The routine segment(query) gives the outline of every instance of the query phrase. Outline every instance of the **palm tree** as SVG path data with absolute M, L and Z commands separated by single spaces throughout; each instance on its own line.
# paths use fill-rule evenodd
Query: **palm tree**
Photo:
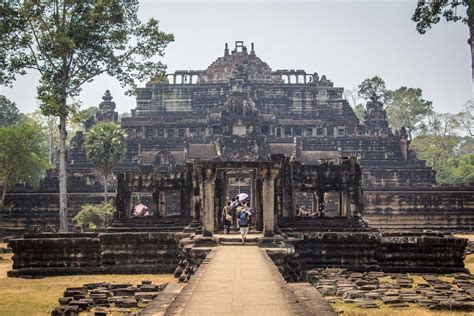
M 97 171 L 102 175 L 104 184 L 104 202 L 107 203 L 108 195 L 107 188 L 107 184 L 109 177 L 112 173 L 112 170 L 122 158 L 126 151 L 127 144 L 126 140 L 127 136 L 126 132 L 117 124 L 110 122 L 102 122 L 94 125 L 88 132 L 85 138 L 84 146 L 87 158 L 95 165 Z

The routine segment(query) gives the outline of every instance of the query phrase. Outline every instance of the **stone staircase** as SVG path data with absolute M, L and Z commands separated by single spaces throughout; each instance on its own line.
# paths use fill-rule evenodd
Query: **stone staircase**
M 369 227 L 363 222 L 357 220 L 344 217 L 296 217 L 292 219 L 284 219 L 279 221 L 278 225 L 282 232 L 286 233 L 297 232 L 329 231 L 359 231 L 357 232 L 366 231 L 376 231 L 376 229 Z
M 151 217 L 141 217 L 125 219 L 118 219 L 114 220 L 111 226 L 107 228 L 107 232 L 130 232 L 137 231 L 144 232 L 142 231 L 159 232 L 181 232 L 191 221 L 191 219 L 184 218 L 180 217 L 157 217 L 153 216 Z

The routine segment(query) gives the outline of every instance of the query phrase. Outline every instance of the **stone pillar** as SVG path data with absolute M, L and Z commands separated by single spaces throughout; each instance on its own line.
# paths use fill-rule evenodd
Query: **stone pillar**
M 342 207 L 342 213 L 341 215 L 345 217 L 351 217 L 352 215 L 350 211 L 351 210 L 350 205 L 350 203 L 349 192 L 346 190 L 342 192 L 342 203 L 341 201 Z
M 212 237 L 213 235 L 215 223 L 214 216 L 214 193 L 215 177 L 215 173 L 213 169 L 208 168 L 203 170 L 203 179 L 204 177 L 203 189 L 203 236 Z
M 343 193 L 344 192 L 340 191 L 338 193 L 338 209 L 339 215 L 340 217 L 344 216 L 343 213 Z
M 268 237 L 272 237 L 274 234 L 275 216 L 274 212 L 275 208 L 274 202 L 275 198 L 274 185 L 275 187 L 275 178 L 277 177 L 279 170 L 275 168 L 270 168 L 262 170 L 262 174 L 263 178 L 263 225 L 263 230 L 264 236 Z
M 312 198 L 312 211 L 314 211 L 312 212 L 319 211 L 319 206 L 317 200 L 317 196 L 316 196 L 315 192 L 311 192 Z
M 325 208 L 325 202 L 324 198 L 325 194 L 324 191 L 320 190 L 317 191 L 318 201 L 318 210 L 320 214 L 321 218 L 322 217 L 324 216 Z
M 117 176 L 116 202 L 116 211 L 114 215 L 114 219 L 125 219 L 130 217 L 131 207 L 132 207 L 131 202 L 131 192 L 128 187 L 128 183 L 126 175 L 120 172 Z
M 159 216 L 165 216 L 166 212 L 166 195 L 165 191 L 159 191 Z

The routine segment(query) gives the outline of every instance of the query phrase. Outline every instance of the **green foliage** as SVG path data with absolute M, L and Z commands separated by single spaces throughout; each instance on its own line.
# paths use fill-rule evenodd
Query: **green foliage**
M 127 118 L 132 116 L 131 115 L 129 112 L 122 112 L 124 113 L 120 113 L 118 119 L 119 122 L 121 122 L 123 118 Z
M 112 172 L 112 170 L 122 158 L 126 151 L 127 145 L 127 133 L 119 125 L 111 122 L 101 122 L 93 126 L 88 132 L 85 138 L 84 145 L 85 152 L 88 159 L 93 162 L 99 172 L 103 177 L 105 197 L 105 202 L 107 202 L 107 180 Z
M 43 134 L 46 138 L 47 145 L 48 151 L 49 163 L 54 165 L 57 161 L 57 151 L 59 147 L 59 131 L 58 127 L 59 123 L 59 119 L 54 116 L 46 116 L 42 114 L 40 110 L 34 112 L 26 115 L 27 119 L 34 123 L 42 130 Z
M 37 93 L 42 113 L 47 116 L 58 116 L 60 133 L 59 152 L 59 193 L 60 231 L 67 231 L 66 121 L 68 116 L 78 110 L 78 103 L 74 101 L 84 84 L 103 74 L 117 78 L 123 87 L 129 87 L 128 93 L 133 93 L 136 89 L 136 82 L 148 80 L 164 72 L 166 67 L 160 62 L 152 59 L 164 55 L 164 50 L 169 42 L 174 40 L 173 35 L 160 31 L 158 20 L 150 19 L 143 24 L 138 17 L 139 0 L 61 0 L 27 1 L 0 1 L 0 85 L 11 85 L 17 75 L 24 75 L 27 69 L 38 70 L 40 77 Z
M 23 122 L 18 124 L 0 128 L 0 182 L 4 189 L 0 206 L 3 206 L 6 190 L 12 183 L 21 182 L 25 182 L 36 183 L 49 165 L 48 160 L 47 151 L 44 145 L 44 136 L 40 127 L 34 124 Z
M 0 127 L 2 127 L 19 123 L 22 117 L 16 104 L 4 96 L 0 94 Z
M 344 92 L 344 96 L 345 98 L 351 106 L 354 112 L 359 120 L 360 124 L 364 122 L 364 117 L 365 107 L 363 103 L 364 100 L 360 97 L 357 88 L 352 88 L 354 89 L 345 89 Z
M 472 14 L 471 10 L 468 10 L 468 15 L 466 16 L 462 14 L 464 10 L 460 8 L 470 8 L 472 5 L 472 0 L 433 0 L 429 1 L 425 0 L 418 0 L 417 6 L 411 20 L 417 23 L 416 27 L 419 33 L 424 34 L 427 30 L 431 28 L 433 24 L 437 24 L 443 18 L 449 22 L 455 22 L 460 21 L 464 23 L 468 23 Z
M 359 120 L 359 122 L 363 123 L 364 122 L 364 118 L 365 108 L 363 104 L 361 103 L 357 103 L 353 108 L 354 112 Z
M 367 101 L 374 93 L 383 101 L 387 92 L 385 81 L 381 78 L 377 76 L 374 76 L 374 77 L 366 79 L 358 86 L 358 93 L 359 97 L 360 97 Z
M 81 211 L 75 216 L 73 220 L 77 223 L 83 225 L 83 224 L 90 225 L 92 224 L 95 228 L 104 228 L 107 224 L 113 217 L 114 209 L 113 205 L 109 203 L 103 203 L 98 205 L 94 204 L 86 204 L 81 206 Z
M 127 146 L 127 134 L 119 125 L 111 122 L 101 122 L 93 126 L 88 132 L 85 138 L 84 144 L 84 148 L 88 159 L 94 163 L 100 169 L 103 174 L 110 174 L 113 167 L 120 161 L 126 150 Z
M 399 89 L 387 92 L 386 103 L 386 109 L 390 127 L 394 130 L 399 130 L 403 127 L 406 127 L 410 140 L 422 127 L 421 123 L 424 118 L 432 112 L 432 102 L 423 99 L 421 89 L 415 88 L 400 87 Z
M 77 123 L 79 124 L 84 123 L 89 120 L 95 117 L 96 113 L 99 112 L 99 108 L 95 106 L 92 106 L 77 112 L 72 115 L 71 120 L 72 123 Z
M 0 32 L 4 45 L 0 45 L 0 56 L 7 56 L 0 64 L 0 84 L 11 84 L 17 74 L 21 74 L 28 68 L 38 70 L 41 75 L 38 96 L 42 103 L 41 107 L 45 115 L 66 115 L 75 109 L 71 104 L 67 105 L 67 98 L 77 96 L 83 84 L 102 74 L 107 74 L 117 78 L 123 86 L 129 87 L 132 93 L 136 87 L 135 80 L 143 81 L 161 76 L 166 67 L 160 62 L 149 60 L 155 56 L 163 56 L 165 47 L 174 39 L 172 35 L 160 31 L 158 21 L 153 18 L 144 23 L 138 18 L 138 0 L 81 0 L 77 1 L 63 0 L 47 1 L 3 1 L 0 5 L 0 11 L 3 16 Z
M 461 132 L 466 134 L 469 136 L 474 137 L 474 99 L 470 100 L 464 104 L 463 109 L 457 116 L 456 119 L 458 121 Z
M 427 164 L 437 171 L 437 182 L 444 184 L 468 184 L 474 181 L 474 161 L 473 156 L 474 142 L 474 138 L 470 136 L 463 137 L 459 136 L 459 129 L 460 125 L 458 120 L 459 114 L 445 114 L 431 113 L 425 123 L 420 135 L 415 138 L 412 142 L 412 147 L 420 158 L 427 161 Z

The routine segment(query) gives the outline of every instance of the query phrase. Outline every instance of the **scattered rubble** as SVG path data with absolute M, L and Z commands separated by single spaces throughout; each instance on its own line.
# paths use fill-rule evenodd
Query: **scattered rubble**
M 148 305 L 159 293 L 165 289 L 167 283 L 156 285 L 149 280 L 145 280 L 140 284 L 136 286 L 129 284 L 97 283 L 84 284 L 82 287 L 75 287 L 67 288 L 64 292 L 63 297 L 58 299 L 60 306 L 55 308 L 52 312 L 50 316 L 77 315 L 84 311 L 94 311 L 95 315 L 106 315 L 110 312 L 117 313 L 123 313 L 127 315 L 137 315 L 139 311 Z
M 352 303 L 361 308 L 378 308 L 383 304 L 396 308 L 408 307 L 413 304 L 433 310 L 445 310 L 474 312 L 474 276 L 466 273 L 454 273 L 446 275 L 425 274 L 421 275 L 414 275 L 402 273 L 388 273 L 373 271 L 360 273 L 338 268 L 323 268 L 307 271 L 307 281 L 313 285 L 328 301 L 333 302 L 337 299 L 341 300 L 345 303 Z

